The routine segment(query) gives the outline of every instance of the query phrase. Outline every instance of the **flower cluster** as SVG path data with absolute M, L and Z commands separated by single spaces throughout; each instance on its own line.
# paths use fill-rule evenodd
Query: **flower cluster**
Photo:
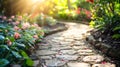
M 20 62 L 22 58 L 23 59 L 24 57 L 25 56 L 20 54 L 26 54 L 25 58 L 27 56 L 27 52 L 24 50 L 28 50 L 32 48 L 32 49 L 35 48 L 36 48 L 35 42 L 36 43 L 40 41 L 41 41 L 41 37 L 45 36 L 44 35 L 44 33 L 42 29 L 38 24 L 34 23 L 32 24 L 26 21 L 26 20 L 27 19 L 22 16 L 14 16 L 8 17 L 4 16 L 0 16 L 0 45 L 1 43 L 0 48 L 0 54 L 4 54 L 1 57 L 1 58 L 6 60 L 8 63 L 9 65 L 9 63 Z M 26 63 L 28 61 L 33 62 L 32 61 L 32 59 L 31 61 L 28 55 L 28 59 L 27 61 L 27 57 L 24 61 Z M 26 64 L 26 65 L 30 66 L 32 64 L 30 63 Z M 7 53 L 7 58 L 5 58 L 6 56 Z M 3 50 L 6 49 L 5 51 Z

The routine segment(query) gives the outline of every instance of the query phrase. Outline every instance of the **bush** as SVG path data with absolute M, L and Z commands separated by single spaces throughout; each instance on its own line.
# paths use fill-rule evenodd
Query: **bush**
M 2 67 L 7 65 L 10 64 L 22 64 L 22 66 L 31 66 L 33 65 L 33 61 L 29 58 L 28 53 L 26 53 L 26 50 L 31 50 L 32 48 L 32 50 L 36 48 L 36 45 L 35 44 L 39 41 L 41 41 L 42 36 L 43 38 L 44 33 L 42 29 L 38 25 L 34 23 L 35 24 L 31 24 L 23 20 L 25 19 L 21 16 L 14 16 L 8 17 L 4 16 L 0 16 L 0 54 L 1 54 L 0 58 L 0 62 L 4 64 L 0 64 L 1 67 L 2 65 Z
M 120 32 L 119 34 L 120 26 L 120 22 L 119 24 L 120 20 L 119 17 L 120 19 L 120 14 L 119 13 L 120 9 L 119 6 L 120 8 L 119 0 L 106 0 L 108 1 L 104 0 L 97 0 L 95 1 L 94 2 L 94 6 L 92 10 L 92 17 L 93 21 L 90 23 L 93 24 L 94 27 L 102 31 L 103 33 L 104 34 L 108 36 L 110 35 L 111 36 L 116 39 L 116 38 L 120 38 Z

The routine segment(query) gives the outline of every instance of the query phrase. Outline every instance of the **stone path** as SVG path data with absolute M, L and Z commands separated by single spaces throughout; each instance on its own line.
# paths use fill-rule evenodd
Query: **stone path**
M 36 52 L 39 57 L 40 58 L 44 60 L 45 65 L 43 67 L 116 67 L 115 64 L 108 62 L 106 58 L 102 55 L 98 53 L 88 45 L 86 41 L 85 43 L 85 36 L 86 32 L 90 30 L 90 28 L 86 25 L 82 24 L 70 23 L 65 23 L 69 26 L 68 30 L 64 31 L 54 34 L 48 36 L 43 39 L 42 43 L 39 44 L 39 48 Z M 38 65 L 39 66 L 34 66 L 37 67 L 42 67 L 40 66 Z M 35 63 L 37 64 L 37 62 Z

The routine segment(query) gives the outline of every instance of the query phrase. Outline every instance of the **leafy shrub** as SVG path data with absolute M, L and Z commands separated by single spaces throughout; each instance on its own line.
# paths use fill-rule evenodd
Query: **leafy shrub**
M 120 38 L 119 33 L 120 28 L 119 30 L 120 22 L 119 24 L 120 20 L 119 18 L 120 18 L 119 10 L 120 10 L 119 6 L 120 8 L 119 0 L 106 0 L 108 1 L 104 0 L 96 0 L 98 1 L 94 1 L 94 6 L 92 10 L 92 15 L 93 13 L 92 17 L 93 21 L 90 23 L 95 25 L 94 26 L 94 27 L 104 32 L 102 33 L 108 36 L 109 35 L 113 36 L 113 38 L 118 38 L 116 39 Z
M 24 20 L 22 16 L 12 16 L 8 18 L 9 17 L 4 16 L 0 16 L 0 52 L 1 56 L 0 57 L 0 62 L 3 64 L 0 64 L 1 66 L 5 66 L 9 64 L 15 64 L 13 63 L 22 64 L 24 66 L 31 66 L 33 65 L 33 61 L 31 60 L 26 52 L 26 50 L 28 50 L 36 48 L 35 45 L 36 42 L 41 41 L 41 36 L 42 38 L 44 34 L 43 30 L 36 24 L 37 23 L 31 24 L 25 21 Z

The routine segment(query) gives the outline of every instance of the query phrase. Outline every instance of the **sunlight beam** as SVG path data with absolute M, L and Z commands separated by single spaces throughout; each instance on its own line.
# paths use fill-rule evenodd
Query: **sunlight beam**
M 32 3 L 43 2 L 45 0 L 31 0 Z

